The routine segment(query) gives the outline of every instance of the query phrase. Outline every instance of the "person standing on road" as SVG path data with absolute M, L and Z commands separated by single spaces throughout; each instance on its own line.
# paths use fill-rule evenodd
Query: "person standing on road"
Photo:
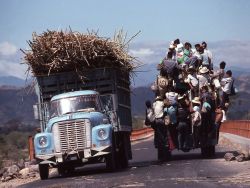
M 155 129 L 155 116 L 152 106 L 151 101 L 147 100 L 145 103 L 146 107 L 145 118 L 145 125 L 147 126 L 151 126 L 154 130 L 154 144 L 156 148 L 157 142 L 156 144 L 157 136 Z
M 153 104 L 153 111 L 155 115 L 155 128 L 156 144 L 156 148 L 158 148 L 158 160 L 161 161 L 165 161 L 167 160 L 169 155 L 169 151 L 167 137 L 167 127 L 165 126 L 164 119 L 164 105 L 163 98 L 159 96 L 157 96 L 154 103 Z
M 178 100 L 179 102 L 177 114 L 178 124 L 177 128 L 178 132 L 178 149 L 182 150 L 183 151 L 189 151 L 192 147 L 190 143 L 189 142 L 189 136 L 191 132 L 190 119 L 190 112 L 189 108 L 190 102 L 184 94 L 183 96 L 179 96 Z

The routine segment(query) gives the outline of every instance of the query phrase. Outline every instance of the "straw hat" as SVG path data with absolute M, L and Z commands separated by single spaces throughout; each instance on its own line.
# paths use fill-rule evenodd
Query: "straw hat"
M 195 97 L 192 101 L 192 103 L 199 104 L 200 105 L 201 104 L 200 99 L 199 97 Z
M 203 74 L 209 72 L 209 69 L 207 67 L 203 67 L 199 69 L 199 72 Z

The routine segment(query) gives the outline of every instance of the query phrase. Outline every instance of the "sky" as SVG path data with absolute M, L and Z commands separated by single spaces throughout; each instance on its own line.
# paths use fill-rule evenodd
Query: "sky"
M 111 0 L 11 0 L 0 0 L 0 75 L 13 74 L 23 78 L 22 72 L 24 69 L 17 57 L 21 57 L 19 48 L 29 48 L 26 41 L 32 39 L 32 32 L 41 33 L 47 29 L 56 30 L 64 30 L 70 27 L 75 31 L 86 32 L 87 29 L 92 30 L 99 31 L 99 35 L 107 37 L 112 37 L 115 31 L 121 29 L 125 31 L 131 36 L 141 30 L 141 33 L 132 41 L 135 43 L 143 43 L 148 44 L 164 42 L 168 45 L 169 41 L 178 38 L 182 40 L 193 42 L 206 40 L 207 42 L 228 41 L 250 41 L 250 26 L 249 22 L 250 18 L 250 1 L 246 0 L 180 0 L 176 1 L 160 0 L 127 0 L 125 1 Z M 136 49 L 139 56 L 147 53 L 151 53 L 150 49 L 146 47 L 142 49 Z

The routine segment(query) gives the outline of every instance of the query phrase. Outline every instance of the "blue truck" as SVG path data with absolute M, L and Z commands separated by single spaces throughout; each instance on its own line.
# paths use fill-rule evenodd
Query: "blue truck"
M 110 67 L 111 68 L 100 68 L 85 70 L 82 78 L 77 72 L 64 72 L 42 76 L 36 76 L 36 93 L 38 97 L 38 103 L 34 106 L 36 117 L 40 122 L 41 132 L 36 134 L 34 137 L 35 158 L 39 164 L 40 178 L 43 180 L 49 178 L 49 168 L 57 168 L 60 175 L 64 175 L 72 172 L 75 168 L 88 164 L 105 162 L 107 170 L 111 171 L 128 167 L 128 162 L 132 157 L 130 137 L 132 126 L 130 95 L 130 77 L 129 72 Z

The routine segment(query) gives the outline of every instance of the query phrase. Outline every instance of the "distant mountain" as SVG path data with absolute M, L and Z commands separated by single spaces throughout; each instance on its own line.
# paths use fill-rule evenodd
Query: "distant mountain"
M 6 122 L 13 120 L 13 119 L 18 120 L 21 122 L 28 123 L 34 123 L 33 112 L 33 104 L 35 104 L 37 100 L 37 98 L 34 92 L 29 92 L 31 88 L 26 88 L 18 89 L 13 87 L 6 88 L 8 87 L 2 87 L 0 90 L 0 125 L 9 124 Z
M 151 91 L 150 87 L 137 87 L 132 89 L 131 99 L 132 109 L 132 115 L 135 116 L 144 116 L 145 114 L 145 101 L 148 100 L 153 101 L 154 97 L 154 93 Z
M 21 87 L 25 86 L 25 80 L 12 76 L 4 76 L 0 77 L 0 86 L 4 86 L 2 85 L 9 86 Z

